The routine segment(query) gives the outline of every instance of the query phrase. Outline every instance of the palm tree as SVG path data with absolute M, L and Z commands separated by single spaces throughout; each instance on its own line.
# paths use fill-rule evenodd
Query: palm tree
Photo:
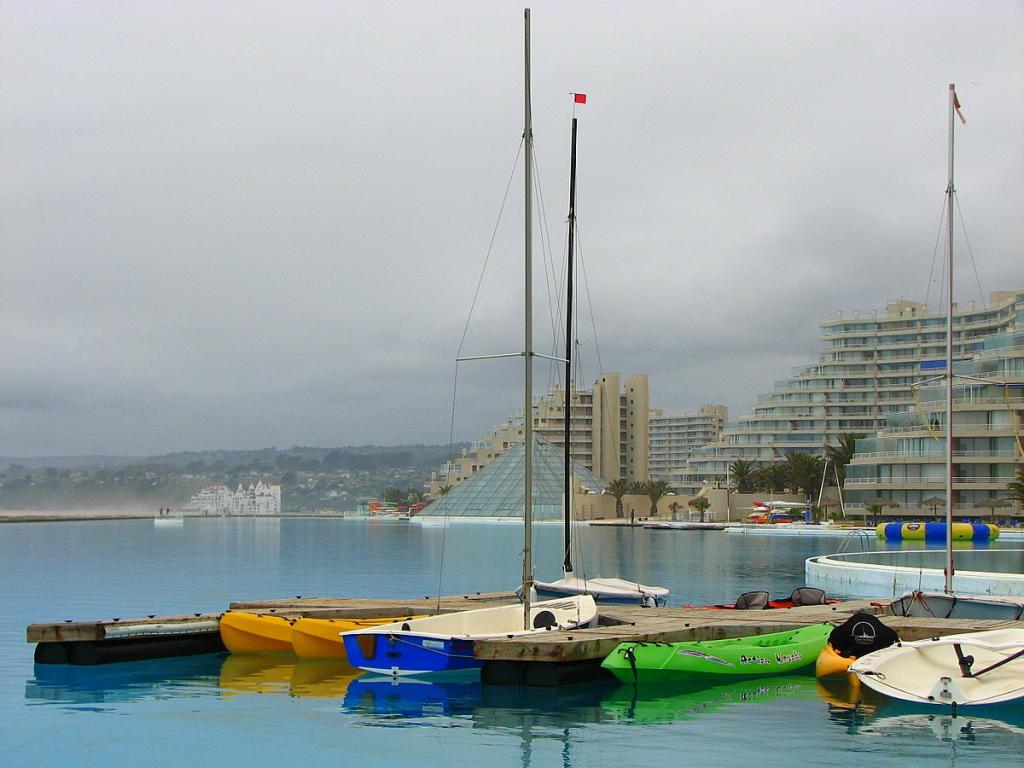
M 827 445 L 825 449 L 825 456 L 834 466 L 839 479 L 840 486 L 845 485 L 845 469 L 852 459 L 855 452 L 855 444 L 857 440 L 864 439 L 865 435 L 861 433 L 845 433 L 839 436 L 837 445 Z
M 630 483 L 623 478 L 619 478 L 610 482 L 606 490 L 611 495 L 616 499 L 616 517 L 619 518 L 623 517 L 623 510 L 622 499 L 625 494 L 629 492 L 629 487 Z
M 651 479 L 645 485 L 645 492 L 651 502 L 650 516 L 657 516 L 657 502 L 664 496 L 671 491 L 670 485 L 666 482 L 662 480 L 655 480 Z
M 646 484 L 636 480 L 628 482 L 626 493 L 630 495 L 646 495 Z M 630 525 L 633 525 L 635 521 L 635 508 L 631 506 L 630 513 Z
M 396 504 L 401 503 L 407 500 L 407 493 L 408 492 L 396 487 L 388 487 L 383 494 L 383 500 L 388 503 L 392 503 Z
M 787 476 L 787 487 L 791 488 L 797 494 L 811 495 L 818 488 L 823 472 L 824 459 L 818 455 L 794 452 L 786 453 L 785 465 Z
M 736 490 L 740 493 L 751 493 L 754 489 L 755 474 L 757 470 L 752 463 L 742 459 L 738 459 L 730 464 L 730 472 L 733 479 L 736 483 Z
M 755 490 L 770 492 L 781 492 L 785 490 L 786 484 L 786 469 L 785 465 L 776 463 L 755 470 L 753 483 Z
M 710 501 L 705 497 L 699 497 L 689 502 L 689 505 L 699 510 L 700 516 L 700 522 L 704 523 L 705 516 L 705 512 L 710 505 Z
M 1013 499 L 1024 506 L 1024 464 L 1017 467 L 1015 474 L 1015 480 L 1007 484 L 1007 490 L 1010 492 L 1012 500 Z

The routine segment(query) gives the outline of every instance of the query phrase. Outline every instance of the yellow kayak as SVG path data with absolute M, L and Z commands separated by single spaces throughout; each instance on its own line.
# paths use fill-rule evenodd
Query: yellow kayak
M 816 676 L 820 678 L 827 677 L 843 677 L 847 675 L 849 667 L 856 659 L 856 657 L 846 657 L 842 656 L 835 650 L 831 644 L 826 644 L 818 656 L 815 667 Z
M 228 611 L 220 617 L 220 635 L 225 646 L 232 654 L 277 653 L 292 653 L 292 631 L 293 621 L 283 617 L 270 614 L 258 614 L 236 611 Z
M 416 616 L 361 619 L 328 619 L 302 618 L 295 621 L 291 628 L 291 645 L 296 655 L 306 659 L 342 659 L 346 658 L 344 645 L 340 633 L 423 617 Z
M 876 616 L 863 612 L 857 612 L 831 632 L 827 643 L 818 655 L 815 666 L 817 678 L 846 678 L 849 674 L 849 667 L 860 657 L 889 646 L 898 641 L 898 636 L 893 630 L 882 623 Z

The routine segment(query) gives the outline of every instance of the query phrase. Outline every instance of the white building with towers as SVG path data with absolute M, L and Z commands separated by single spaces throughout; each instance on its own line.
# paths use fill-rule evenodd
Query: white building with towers
M 281 515 L 281 487 L 279 483 L 259 481 L 255 484 L 250 484 L 247 488 L 240 483 L 234 492 L 224 485 L 208 487 L 193 495 L 189 503 L 184 506 L 183 510 L 196 512 L 206 515 L 241 516 Z

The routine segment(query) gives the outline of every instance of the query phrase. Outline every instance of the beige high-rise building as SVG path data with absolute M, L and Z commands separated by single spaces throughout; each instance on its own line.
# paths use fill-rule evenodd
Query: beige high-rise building
M 648 378 L 646 374 L 630 374 L 622 378 L 617 372 L 600 375 L 591 390 L 572 389 L 570 393 L 571 419 L 570 452 L 573 460 L 608 481 L 621 478 L 643 482 L 648 479 L 649 405 Z M 487 465 L 511 446 L 523 441 L 523 413 L 520 409 L 503 424 L 432 474 L 428 487 L 431 496 L 436 497 L 444 485 L 455 486 Z M 563 389 L 556 385 L 550 392 L 534 397 L 532 415 L 535 433 L 561 448 L 564 444 L 565 397 Z
M 723 405 L 702 405 L 696 413 L 665 413 L 660 410 L 652 410 L 650 416 L 650 450 L 649 457 L 651 478 L 667 481 L 674 486 L 682 486 L 687 460 L 695 451 L 719 439 L 728 417 L 728 408 Z
M 620 374 L 608 373 L 600 376 L 594 385 L 592 393 L 592 417 L 593 471 L 606 480 L 622 478 L 644 482 L 648 479 L 649 401 L 648 379 L 646 374 L 627 375 L 620 391 Z

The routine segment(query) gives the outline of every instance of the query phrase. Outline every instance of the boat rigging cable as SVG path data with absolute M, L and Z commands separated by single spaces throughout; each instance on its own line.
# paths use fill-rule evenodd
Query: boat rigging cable
M 437 595 L 437 606 L 439 611 L 442 591 L 444 560 L 448 519 L 447 493 L 452 488 L 452 469 L 454 458 L 454 426 L 457 397 L 459 360 L 465 344 L 473 314 L 475 309 L 501 220 L 525 141 L 521 139 L 499 209 L 469 310 L 459 345 L 454 366 L 453 377 L 452 404 L 450 418 L 448 457 L 446 471 L 445 490 L 441 500 L 441 508 L 443 512 L 442 535 L 439 564 Z
M 970 243 L 965 221 L 958 197 L 954 197 L 954 202 L 961 225 L 964 241 L 969 255 L 973 273 L 975 277 L 981 303 L 983 308 L 987 308 L 987 303 L 977 266 Z M 926 289 L 924 304 L 928 305 L 931 287 L 934 280 L 935 270 L 944 228 L 947 206 L 944 199 L 935 244 L 933 250 L 933 257 Z M 939 299 L 940 306 L 945 295 L 946 277 L 944 272 L 940 274 L 941 281 Z
M 551 357 L 557 357 L 560 340 L 560 328 L 562 313 L 560 300 L 561 296 L 561 291 L 557 283 L 559 273 L 555 267 L 551 245 L 550 230 L 548 224 L 541 183 L 540 171 L 536 152 L 532 155 L 533 167 L 533 185 L 536 193 L 538 216 L 542 224 L 540 228 L 545 282 L 548 299 L 548 311 L 552 337 Z M 552 380 L 549 373 L 548 389 L 551 389 Z
M 944 199 L 941 208 L 940 218 L 933 251 L 933 257 L 926 287 L 925 298 L 924 303 L 927 308 L 929 302 L 931 288 L 934 281 L 934 276 L 939 254 L 939 247 L 942 241 L 942 236 L 944 229 L 946 210 L 947 207 Z M 945 279 L 945 274 L 941 273 L 941 280 L 939 298 L 940 305 L 944 295 Z
M 958 197 L 954 196 L 954 201 L 960 221 L 965 244 L 967 248 L 976 281 L 979 291 L 980 300 L 983 308 L 987 308 L 987 304 L 981 282 L 976 263 L 970 243 L 964 218 L 960 205 Z
M 931 420 L 925 412 L 922 403 L 919 390 L 920 383 L 911 385 L 911 391 L 914 399 L 915 409 L 922 420 L 929 434 L 934 440 L 938 441 L 940 437 Z

